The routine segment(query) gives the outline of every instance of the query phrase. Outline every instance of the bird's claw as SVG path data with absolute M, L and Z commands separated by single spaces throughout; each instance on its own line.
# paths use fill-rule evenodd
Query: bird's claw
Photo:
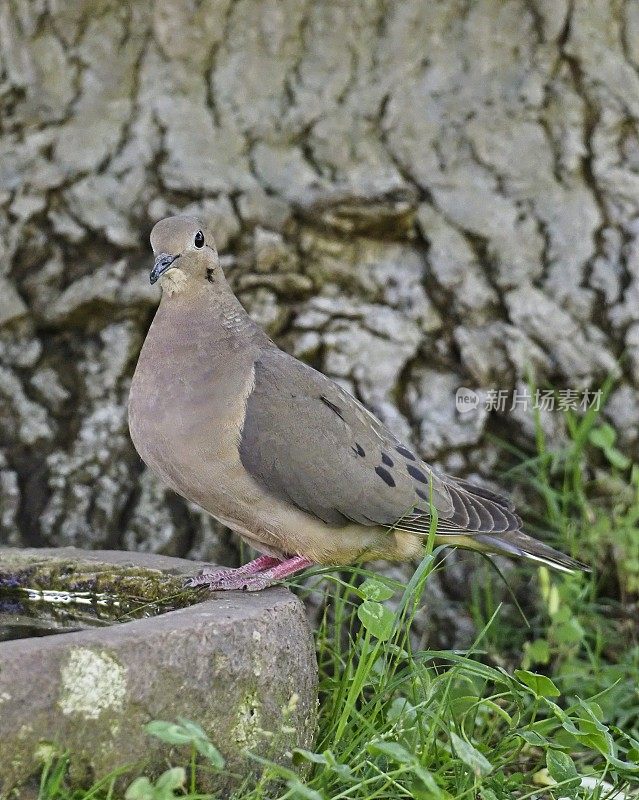
M 239 569 L 225 568 L 214 570 L 203 570 L 185 581 L 185 587 L 192 588 L 205 587 L 210 591 L 222 591 L 235 590 L 258 591 L 270 585 L 273 581 L 267 575 L 259 574 L 247 574 Z
M 231 569 L 208 571 L 202 571 L 197 575 L 190 578 L 185 582 L 185 587 L 192 588 L 205 587 L 212 591 L 225 591 L 234 590 L 259 591 L 270 586 L 274 579 L 265 574 L 243 574 Z
M 184 588 L 197 588 L 203 586 L 208 586 L 217 581 L 225 575 L 235 571 L 231 568 L 223 568 L 219 569 L 211 570 L 204 569 L 197 574 L 186 579 L 184 583 Z

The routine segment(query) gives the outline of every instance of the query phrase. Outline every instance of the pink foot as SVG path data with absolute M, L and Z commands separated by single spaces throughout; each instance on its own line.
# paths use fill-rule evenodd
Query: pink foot
M 208 573 L 204 572 L 192 579 L 188 585 L 193 586 L 205 585 L 212 591 L 219 591 L 243 589 L 249 591 L 259 591 L 282 579 L 302 570 L 312 565 L 313 561 L 301 556 L 296 556 L 283 561 L 267 556 L 263 556 L 236 570 L 228 568 L 224 571 L 216 570 Z
M 185 587 L 192 588 L 200 586 L 207 586 L 211 587 L 224 579 L 230 579 L 253 575 L 281 563 L 281 560 L 267 555 L 263 555 L 252 561 L 238 568 L 224 567 L 214 569 L 206 568 L 195 576 L 186 580 Z

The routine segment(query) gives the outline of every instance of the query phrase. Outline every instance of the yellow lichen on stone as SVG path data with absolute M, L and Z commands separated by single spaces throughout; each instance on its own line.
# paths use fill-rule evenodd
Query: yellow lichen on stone
M 61 682 L 59 700 L 59 705 L 64 714 L 76 714 L 88 719 L 97 719 L 104 710 L 119 711 L 122 707 L 126 692 L 126 669 L 104 651 L 98 653 L 88 648 L 76 648 L 71 651 L 68 661 L 61 669 Z
M 61 756 L 60 748 L 56 745 L 50 742 L 40 741 L 34 752 L 34 758 L 40 763 L 44 765 L 50 764 L 57 758 Z
M 260 730 L 261 715 L 260 710 L 261 705 L 255 692 L 247 693 L 240 705 L 237 712 L 237 722 L 233 730 L 233 736 L 236 742 L 242 746 L 248 748 L 254 747 L 257 743 Z

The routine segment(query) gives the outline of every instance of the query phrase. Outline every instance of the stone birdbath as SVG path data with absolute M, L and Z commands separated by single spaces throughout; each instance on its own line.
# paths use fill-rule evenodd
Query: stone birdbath
M 317 669 L 313 641 L 301 602 L 284 587 L 251 594 L 236 592 L 195 595 L 182 590 L 183 577 L 202 566 L 194 562 L 155 555 L 105 551 L 91 552 L 67 548 L 51 550 L 0 549 L 0 798 L 38 778 L 44 756 L 53 752 L 70 754 L 69 776 L 74 785 L 85 785 L 127 765 L 131 775 L 160 773 L 170 763 L 184 765 L 191 754 L 183 748 L 172 752 L 170 746 L 148 736 L 143 726 L 153 720 L 175 721 L 179 716 L 200 724 L 226 759 L 227 770 L 213 782 L 221 790 L 256 770 L 256 762 L 246 757 L 248 751 L 285 764 L 293 747 L 311 747 L 315 727 L 317 699 Z

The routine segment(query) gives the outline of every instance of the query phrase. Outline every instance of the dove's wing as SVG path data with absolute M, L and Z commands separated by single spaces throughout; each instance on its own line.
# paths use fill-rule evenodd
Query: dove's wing
M 272 495 L 299 508 L 335 527 L 355 522 L 365 525 L 395 527 L 421 534 L 428 534 L 430 498 L 438 513 L 440 534 L 459 532 L 494 533 L 519 530 L 521 523 L 508 501 L 489 491 L 435 473 L 352 396 L 327 377 L 275 348 L 266 348 L 255 363 L 255 385 L 248 398 L 240 445 L 240 456 L 245 469 Z

